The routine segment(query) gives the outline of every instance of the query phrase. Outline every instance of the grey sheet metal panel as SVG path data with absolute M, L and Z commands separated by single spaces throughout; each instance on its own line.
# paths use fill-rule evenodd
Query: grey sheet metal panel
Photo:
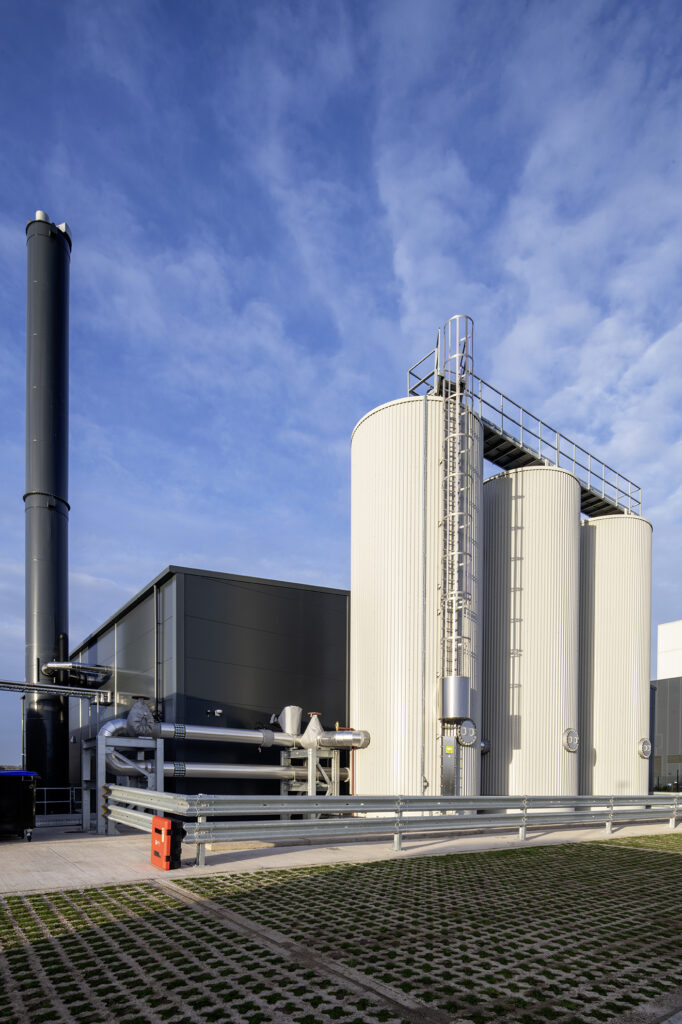
M 483 759 L 483 793 L 490 795 L 576 795 L 578 790 L 578 758 L 569 748 L 568 730 L 578 730 L 578 623 L 580 486 L 571 473 L 551 467 L 518 469 L 493 477 L 484 483 L 483 737 L 490 741 L 490 751 Z
M 119 699 L 111 714 L 124 714 L 123 685 L 132 693 L 146 693 L 153 673 L 154 631 L 153 589 L 159 587 L 159 666 L 160 696 L 165 720 L 203 726 L 222 726 L 249 729 L 268 728 L 271 714 L 278 714 L 286 704 L 299 704 L 306 711 L 320 711 L 325 726 L 348 725 L 346 713 L 347 675 L 348 592 L 170 566 L 81 644 L 75 653 L 87 663 L 115 665 Z M 167 740 L 165 756 L 184 761 L 215 761 L 215 745 L 199 741 Z M 228 763 L 279 764 L 279 750 L 226 745 L 220 756 Z M 252 780 L 214 780 L 210 786 L 220 792 L 263 792 L 262 784 Z M 168 784 L 193 791 L 201 787 L 197 781 L 174 780 Z M 276 781 L 265 782 L 266 791 L 279 792 Z
M 374 409 L 357 424 L 351 440 L 351 675 L 350 692 L 352 725 L 369 730 L 372 742 L 356 759 L 356 793 L 422 795 L 422 764 L 429 794 L 439 794 L 441 781 L 440 722 L 440 635 L 439 602 L 442 562 L 441 512 L 443 493 L 441 464 L 443 444 L 443 401 L 438 397 L 400 399 Z M 477 795 L 480 783 L 480 740 L 470 749 L 459 748 L 463 795 Z M 480 708 L 480 640 L 474 638 L 471 713 L 476 717 Z M 482 431 L 478 423 L 477 505 L 479 511 L 482 468 Z M 473 595 L 478 626 L 478 596 Z M 476 564 L 473 574 L 477 582 L 481 572 Z M 422 718 L 422 679 L 425 695 Z
M 306 711 L 320 711 L 325 725 L 354 724 L 346 721 L 346 685 L 348 592 L 268 584 L 262 581 L 230 580 L 187 574 L 184 578 L 184 693 L 196 699 L 222 701 L 256 711 L 262 715 L 277 713 L 287 704 L 297 704 Z M 224 725 L 238 724 L 224 721 Z
M 665 787 L 678 785 L 682 763 L 682 677 L 672 677 L 655 680 L 653 685 L 655 706 L 651 738 L 654 745 L 652 763 L 653 784 Z
M 71 241 L 66 225 L 57 227 L 40 210 L 27 227 L 27 293 L 26 448 L 26 492 L 24 496 L 26 525 L 26 680 L 39 681 L 39 664 L 59 659 L 59 636 L 68 634 L 68 302 Z M 68 782 L 68 710 L 65 698 L 32 696 L 28 699 L 26 739 L 28 767 L 40 773 L 42 785 L 60 786 Z
M 649 739 L 649 689 L 652 526 L 647 520 L 630 513 L 584 520 L 581 527 L 580 702 L 580 794 L 647 794 L 649 786 L 649 760 L 640 749 L 641 740 Z

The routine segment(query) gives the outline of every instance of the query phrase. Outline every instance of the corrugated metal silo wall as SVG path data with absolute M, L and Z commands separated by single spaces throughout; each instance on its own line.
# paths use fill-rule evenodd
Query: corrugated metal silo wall
M 472 422 L 471 435 L 473 439 L 471 487 L 471 505 L 473 520 L 471 526 L 472 549 L 471 570 L 471 631 L 472 643 L 469 657 L 465 663 L 464 673 L 469 675 L 471 687 L 470 715 L 476 726 L 477 733 L 476 741 L 472 746 L 459 748 L 461 772 L 461 779 L 458 789 L 459 794 L 463 796 L 481 795 L 482 655 L 482 584 L 483 562 L 482 542 L 483 528 L 483 428 L 477 417 L 470 413 Z
M 430 397 L 398 400 L 375 409 L 359 422 L 352 437 L 350 718 L 352 725 L 370 730 L 372 743 L 356 757 L 356 793 L 421 795 L 422 742 L 427 794 L 440 793 L 439 721 L 440 620 L 438 613 L 442 544 L 439 524 L 442 500 L 441 462 L 443 437 L 443 399 Z M 480 743 L 465 753 L 463 793 L 475 795 L 480 791 Z M 477 419 L 474 500 L 479 511 L 482 470 L 482 432 Z M 473 684 L 480 696 L 480 639 L 475 638 Z M 422 655 L 424 659 L 424 724 L 422 733 Z M 477 596 L 474 592 L 474 611 L 479 622 Z
M 576 795 L 578 790 L 578 758 L 564 747 L 564 731 L 577 728 L 579 546 L 580 484 L 569 472 L 549 467 L 532 467 L 512 471 L 492 478 L 483 484 L 484 554 L 483 612 L 483 734 L 490 742 L 490 752 L 482 759 L 483 793 L 491 795 Z
M 648 760 L 639 755 L 639 741 L 649 738 L 649 687 L 652 526 L 646 519 L 630 515 L 614 515 L 583 521 L 581 529 L 580 705 L 580 792 L 585 795 L 644 794 L 648 792 Z

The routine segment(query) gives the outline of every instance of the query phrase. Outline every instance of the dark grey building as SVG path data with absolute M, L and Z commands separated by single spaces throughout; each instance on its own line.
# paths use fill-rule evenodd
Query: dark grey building
M 654 787 L 678 786 L 682 778 L 682 677 L 668 678 L 653 680 L 651 685 L 654 692 L 651 736 L 653 743 L 653 783 Z
M 83 720 L 85 712 L 76 700 L 71 702 L 71 736 L 92 734 L 105 718 L 125 715 L 136 696 L 148 697 L 165 722 L 253 728 L 269 724 L 270 716 L 289 704 L 301 705 L 305 712 L 319 712 L 324 726 L 347 725 L 349 591 L 169 566 L 71 653 L 73 661 L 106 667 L 109 678 L 102 685 L 114 692 L 114 705 L 96 722 Z M 177 741 L 166 743 L 166 760 L 237 763 L 278 763 L 278 750 Z M 167 787 L 183 791 L 242 792 L 278 792 L 278 782 L 230 782 L 166 779 Z M 72 783 L 78 779 L 77 744 L 72 744 Z

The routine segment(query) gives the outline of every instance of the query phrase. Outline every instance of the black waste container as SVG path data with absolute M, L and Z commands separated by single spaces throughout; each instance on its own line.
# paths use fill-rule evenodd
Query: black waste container
M 17 768 L 0 768 L 0 836 L 15 835 L 24 836 L 30 840 L 32 831 L 35 827 L 35 816 L 37 773 Z

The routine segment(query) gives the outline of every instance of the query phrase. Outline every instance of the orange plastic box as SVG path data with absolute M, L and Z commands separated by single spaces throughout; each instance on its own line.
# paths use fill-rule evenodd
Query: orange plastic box
M 171 819 L 158 816 L 153 816 L 152 823 L 151 864 L 162 870 L 170 870 L 171 866 L 171 841 L 172 823 Z

